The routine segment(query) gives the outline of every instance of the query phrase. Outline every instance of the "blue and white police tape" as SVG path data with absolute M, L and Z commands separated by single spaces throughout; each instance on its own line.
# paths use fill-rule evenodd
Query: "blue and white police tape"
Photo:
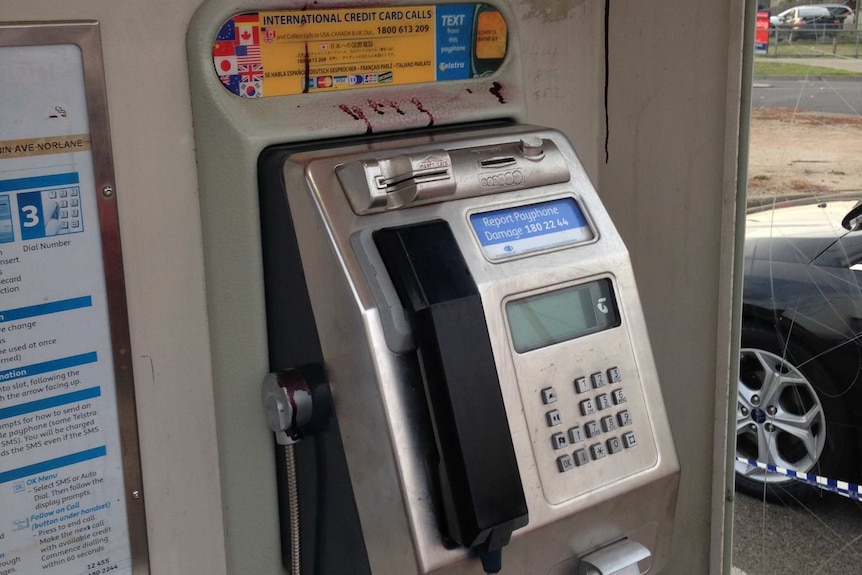
M 757 468 L 774 473 L 784 475 L 795 480 L 808 484 L 821 489 L 836 493 L 855 500 L 862 500 L 862 492 L 859 485 L 843 481 L 833 479 L 809 473 L 799 472 L 749 459 L 736 456 L 736 461 Z

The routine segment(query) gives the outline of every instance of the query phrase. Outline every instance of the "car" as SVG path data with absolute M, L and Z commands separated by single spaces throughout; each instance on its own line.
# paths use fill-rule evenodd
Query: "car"
M 855 22 L 854 11 L 851 7 L 843 4 L 822 4 L 820 5 L 828 9 L 832 16 L 836 18 L 839 28 L 843 27 L 848 17 L 852 18 L 852 21 Z
M 774 26 L 781 32 L 786 32 L 789 40 L 808 38 L 820 39 L 833 34 L 841 27 L 840 21 L 823 5 L 804 5 L 788 9 L 782 12 L 776 17 Z
M 736 489 L 741 492 L 771 499 L 791 497 L 803 499 L 817 490 L 784 474 L 748 464 L 755 461 L 791 470 L 857 483 L 860 476 L 860 429 L 862 425 L 862 204 L 861 197 L 836 196 L 787 202 L 751 209 L 747 216 L 743 260 L 743 305 L 736 421 Z

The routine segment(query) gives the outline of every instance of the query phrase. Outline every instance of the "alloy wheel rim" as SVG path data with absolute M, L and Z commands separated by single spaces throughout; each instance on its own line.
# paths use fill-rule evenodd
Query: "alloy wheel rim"
M 824 410 L 812 384 L 798 369 L 785 359 L 767 351 L 749 348 L 741 350 L 738 396 L 736 453 L 738 457 L 806 473 L 815 470 L 825 446 L 826 434 L 826 422 Z M 735 470 L 739 475 L 758 482 L 771 484 L 792 481 L 788 477 L 735 461 Z

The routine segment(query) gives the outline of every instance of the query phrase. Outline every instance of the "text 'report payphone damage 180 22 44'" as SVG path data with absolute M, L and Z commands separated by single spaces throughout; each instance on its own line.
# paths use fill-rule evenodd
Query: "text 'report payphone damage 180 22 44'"
M 314 92 L 456 80 L 492 74 L 502 64 L 507 48 L 507 24 L 499 11 L 485 4 L 461 4 L 444 6 L 429 5 L 374 8 L 246 13 L 234 16 L 222 25 L 214 43 L 212 52 L 214 69 L 223 85 L 231 92 L 246 99 Z

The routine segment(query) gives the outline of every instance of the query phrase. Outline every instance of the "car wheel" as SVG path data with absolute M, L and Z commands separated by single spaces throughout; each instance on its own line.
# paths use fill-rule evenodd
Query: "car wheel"
M 792 340 L 783 345 L 775 331 L 754 326 L 743 327 L 741 346 L 737 414 L 736 456 L 801 472 L 842 479 L 845 467 L 852 457 L 852 426 L 846 425 L 847 413 L 827 371 L 799 345 Z M 817 493 L 817 489 L 789 477 L 735 461 L 736 489 L 747 494 L 772 500 L 803 499 Z

